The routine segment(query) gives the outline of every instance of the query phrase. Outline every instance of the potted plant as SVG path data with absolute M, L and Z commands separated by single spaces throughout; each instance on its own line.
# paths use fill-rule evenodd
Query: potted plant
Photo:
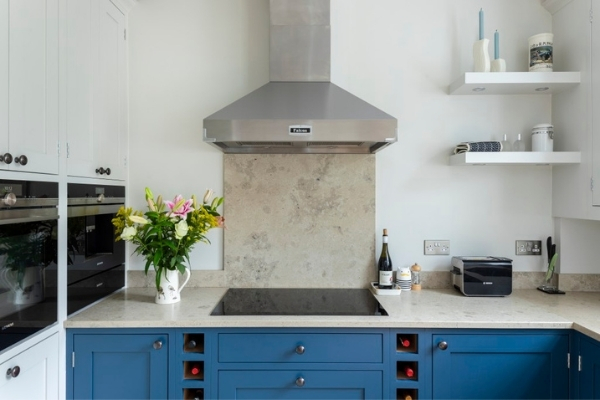
M 161 195 L 155 200 L 150 188 L 146 188 L 144 193 L 149 209 L 144 213 L 134 210 L 130 207 L 121 207 L 112 221 L 115 228 L 116 240 L 124 240 L 137 246 L 133 253 L 143 256 L 146 261 L 144 270 L 147 275 L 151 265 L 156 273 L 155 285 L 157 290 L 155 301 L 160 304 L 170 304 L 180 301 L 179 293 L 190 277 L 189 263 L 189 253 L 197 242 L 211 243 L 206 235 L 210 229 L 224 226 L 224 218 L 218 213 L 217 209 L 225 200 L 221 197 L 212 197 L 212 191 L 208 190 L 200 204 L 193 194 L 190 199 L 185 199 L 180 195 L 176 196 L 173 201 L 163 201 Z M 178 281 L 179 273 L 187 275 L 184 282 L 180 287 Z

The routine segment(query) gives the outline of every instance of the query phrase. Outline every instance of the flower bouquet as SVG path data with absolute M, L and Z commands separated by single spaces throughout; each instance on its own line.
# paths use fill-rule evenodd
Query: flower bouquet
M 161 293 L 161 277 L 171 271 L 178 271 L 182 274 L 186 273 L 186 263 L 189 264 L 189 253 L 197 242 L 211 243 L 206 235 L 210 229 L 224 226 L 224 218 L 216 210 L 225 200 L 221 197 L 212 197 L 212 191 L 208 189 L 200 205 L 193 194 L 190 199 L 185 199 L 180 195 L 176 196 L 173 201 L 163 201 L 161 195 L 155 200 L 150 188 L 145 188 L 145 196 L 149 209 L 144 213 L 131 208 L 121 207 L 112 221 L 115 228 L 116 240 L 124 240 L 137 246 L 133 254 L 142 255 L 145 259 L 145 274 L 153 266 L 156 273 L 156 288 Z

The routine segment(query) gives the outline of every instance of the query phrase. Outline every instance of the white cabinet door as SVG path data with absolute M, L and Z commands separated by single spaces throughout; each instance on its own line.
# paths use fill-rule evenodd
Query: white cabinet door
M 12 160 L 9 164 L 5 157 L 2 167 L 9 170 L 58 174 L 58 52 L 58 37 L 59 9 L 58 0 L 0 0 L 0 89 L 1 96 L 0 105 L 0 154 L 10 153 Z
M 126 175 L 127 135 L 126 60 L 125 33 L 125 16 L 108 0 L 68 0 L 67 57 L 67 125 L 68 147 L 68 175 L 77 176 L 124 180 Z
M 0 365 L 0 399 L 11 399 L 15 400 L 26 399 L 58 399 L 58 345 L 58 334 L 55 334 Z M 8 372 L 14 372 L 12 377 Z

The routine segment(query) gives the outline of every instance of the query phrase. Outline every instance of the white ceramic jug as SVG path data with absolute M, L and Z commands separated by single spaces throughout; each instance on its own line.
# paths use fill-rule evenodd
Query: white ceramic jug
M 161 276 L 160 285 L 156 294 L 155 301 L 158 304 L 173 304 L 179 302 L 181 297 L 180 293 L 189 280 L 191 275 L 190 269 L 186 267 L 184 276 L 185 276 L 183 284 L 179 285 L 179 276 L 180 274 L 178 270 L 165 270 Z

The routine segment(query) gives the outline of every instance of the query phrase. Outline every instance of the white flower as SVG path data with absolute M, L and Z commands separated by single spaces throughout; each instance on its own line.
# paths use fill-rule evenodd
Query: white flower
M 130 215 L 129 218 L 131 222 L 136 223 L 143 225 L 147 224 L 148 222 L 149 221 L 140 216 L 132 215 Z
M 137 231 L 135 227 L 131 226 L 132 227 L 125 227 L 120 235 L 122 240 L 129 241 L 137 234 Z
M 175 234 L 176 238 L 180 240 L 181 239 L 185 236 L 187 235 L 189 228 L 187 222 L 184 220 L 182 220 L 176 224 L 175 225 Z

